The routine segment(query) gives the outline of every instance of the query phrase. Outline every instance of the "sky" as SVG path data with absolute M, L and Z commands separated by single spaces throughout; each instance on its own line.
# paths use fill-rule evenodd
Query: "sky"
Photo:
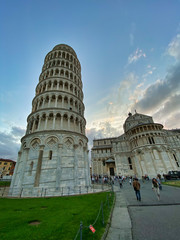
M 27 122 L 27 116 L 31 113 L 32 101 L 35 95 L 35 88 L 38 82 L 46 54 L 52 50 L 55 45 L 63 43 L 72 47 L 75 51 L 81 64 L 84 97 L 86 125 L 86 134 L 89 140 L 89 149 L 91 149 L 93 139 L 120 136 L 123 132 L 123 124 L 127 117 L 129 112 L 136 112 L 152 116 L 155 122 L 163 124 L 165 129 L 171 129 L 180 128 L 180 13 L 180 0 L 154 0 L 148 1 L 140 0 L 136 1 L 130 0 L 43 0 L 0 0 L 0 67 L 1 71 L 0 82 L 0 158 L 5 158 L 16 160 L 20 145 L 20 139 L 25 133 Z

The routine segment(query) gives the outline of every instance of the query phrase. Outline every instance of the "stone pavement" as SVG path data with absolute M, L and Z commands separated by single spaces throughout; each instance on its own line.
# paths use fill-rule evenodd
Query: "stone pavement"
M 131 220 L 128 211 L 126 199 L 123 192 L 123 189 L 120 189 L 119 186 L 114 186 L 114 190 L 116 194 L 116 200 L 114 208 L 111 222 L 111 226 L 108 233 L 106 240 L 120 240 L 118 239 L 125 240 L 132 240 L 131 227 L 132 229 Z
M 108 233 L 106 240 L 161 240 L 180 240 L 180 229 L 179 225 L 180 221 L 180 188 L 176 188 L 167 186 L 163 186 L 163 190 L 161 192 L 161 198 L 159 202 L 152 188 L 151 181 L 143 183 L 141 182 L 141 193 L 142 201 L 140 202 L 136 200 L 135 194 L 132 186 L 130 186 L 128 182 L 124 184 L 121 190 L 117 184 L 114 188 L 116 195 L 116 201 L 112 217 L 111 226 Z

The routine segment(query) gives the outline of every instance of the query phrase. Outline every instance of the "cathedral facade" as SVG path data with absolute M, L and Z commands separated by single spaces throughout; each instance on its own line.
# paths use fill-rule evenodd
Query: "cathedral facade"
M 163 124 L 155 123 L 152 118 L 153 117 L 137 113 L 133 115 L 130 113 L 123 126 L 125 133 L 118 137 L 93 140 L 93 147 L 91 152 L 92 162 L 92 174 L 99 175 L 115 175 L 134 176 L 141 177 L 147 175 L 151 178 L 156 176 L 158 174 L 165 174 L 171 170 L 180 170 L 180 130 L 167 130 L 163 129 Z
M 88 186 L 90 185 L 90 179 L 88 155 L 88 151 L 87 144 L 88 140 L 85 134 L 86 121 L 84 117 L 84 110 L 81 74 L 81 65 L 74 50 L 69 45 L 61 44 L 56 46 L 46 55 L 43 66 L 36 89 L 36 93 L 32 103 L 32 111 L 27 119 L 27 128 L 25 136 L 21 140 L 21 148 L 19 152 L 16 166 L 10 189 L 10 196 L 37 196 L 40 188 L 42 196 L 46 190 L 46 195 L 59 195 L 59 188 L 70 189 Z

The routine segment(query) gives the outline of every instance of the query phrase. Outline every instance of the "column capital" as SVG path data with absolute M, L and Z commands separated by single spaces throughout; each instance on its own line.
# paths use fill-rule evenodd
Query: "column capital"
M 63 144 L 58 144 L 58 148 L 63 148 Z
M 77 144 L 75 144 L 73 145 L 74 149 L 77 149 L 79 145 Z
M 40 150 L 43 150 L 45 146 L 46 145 L 41 144 L 43 145 L 38 145 L 40 146 Z
M 25 147 L 25 151 L 26 149 L 27 151 L 31 148 L 29 147 Z

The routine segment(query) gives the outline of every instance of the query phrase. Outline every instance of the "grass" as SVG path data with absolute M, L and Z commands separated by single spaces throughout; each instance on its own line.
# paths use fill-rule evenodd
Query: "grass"
M 47 198 L 19 199 L 0 199 L 0 240 L 22 240 L 54 240 L 58 239 L 65 240 L 73 240 L 75 237 L 80 225 L 80 221 L 82 221 L 84 226 L 88 226 L 94 222 L 98 214 L 100 207 L 102 201 L 103 205 L 105 223 L 103 227 L 102 222 L 102 215 L 101 213 L 94 227 L 97 231 L 93 234 L 88 228 L 83 228 L 82 239 L 100 239 L 105 229 L 110 212 L 110 209 L 108 208 L 107 199 L 109 199 L 110 206 L 111 208 L 114 196 L 114 193 L 105 193 L 90 194 L 86 195 L 65 197 Z M 39 221 L 40 225 L 28 225 L 32 221 Z M 79 234 L 77 239 L 80 239 Z
M 11 182 L 9 181 L 0 181 L 0 187 L 10 186 Z
M 170 180 L 172 181 L 163 182 L 164 185 L 172 186 L 176 187 L 180 187 L 180 181 L 178 180 L 174 181 Z

